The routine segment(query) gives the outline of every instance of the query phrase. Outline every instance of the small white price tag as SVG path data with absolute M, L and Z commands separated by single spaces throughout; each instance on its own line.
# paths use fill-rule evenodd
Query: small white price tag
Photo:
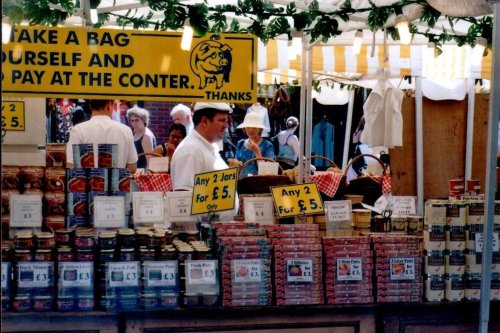
M 107 280 L 110 287 L 140 287 L 139 281 L 140 273 L 139 266 L 140 262 L 110 262 L 108 268 Z
M 416 197 L 414 196 L 392 196 L 392 209 L 393 215 L 400 216 L 416 215 Z
M 481 252 L 483 251 L 484 243 L 484 238 L 483 233 L 475 233 L 475 251 L 477 252 Z M 499 234 L 495 231 L 492 236 L 493 238 L 492 243 L 493 241 L 492 251 L 494 252 L 498 252 L 499 250 Z
M 363 272 L 362 269 L 362 258 L 338 258 L 337 261 L 337 281 L 361 281 Z
M 92 262 L 63 262 L 59 264 L 59 280 L 63 288 L 64 287 L 92 287 L 93 283 L 93 271 L 94 267 Z
M 258 175 L 278 175 L 279 167 L 279 163 L 275 162 L 263 161 L 258 161 Z
M 4 290 L 8 290 L 10 285 L 11 275 L 11 263 L 9 262 L 2 262 L 1 265 L 1 289 Z
M 249 222 L 258 222 L 264 225 L 269 225 L 274 223 L 273 204 L 272 197 L 244 197 L 243 200 L 245 220 Z
M 232 262 L 232 271 L 235 282 L 240 283 L 244 283 L 261 282 L 262 278 L 261 269 L 261 259 L 233 259 Z
M 42 262 L 38 263 L 26 262 L 20 262 L 18 265 L 18 288 L 45 288 L 50 286 L 51 278 L 51 270 L 53 267 L 53 262 Z
M 313 268 L 312 259 L 287 259 L 287 282 L 300 282 L 313 283 Z
M 185 272 L 188 284 L 193 285 L 212 285 L 216 284 L 216 271 L 217 261 L 213 260 L 189 260 L 191 261 L 186 261 Z
M 133 206 L 134 220 L 136 224 L 146 223 L 164 223 L 163 192 L 132 192 Z
M 177 268 L 178 266 L 177 261 L 165 261 L 157 262 L 151 261 L 147 261 L 143 263 L 143 268 L 145 280 L 145 287 L 158 287 L 169 286 L 173 287 L 177 285 Z
M 352 204 L 350 200 L 340 200 L 338 201 L 325 201 L 324 204 L 326 208 L 325 214 L 328 222 L 334 222 L 347 221 L 351 220 Z
M 41 227 L 42 223 L 42 195 L 40 194 L 26 195 L 10 194 L 10 227 Z
M 95 196 L 94 199 L 94 226 L 100 228 L 119 228 L 125 226 L 125 197 L 121 196 Z
M 166 201 L 167 215 L 168 221 L 173 222 L 178 222 L 191 221 L 196 220 L 196 216 L 191 215 L 192 195 L 193 197 L 192 191 L 174 191 L 172 192 L 166 192 L 165 195 Z
M 148 169 L 154 172 L 168 172 L 169 166 L 169 158 L 167 157 L 151 157 L 148 162 Z
M 389 258 L 390 270 L 390 280 L 415 280 L 415 258 Z

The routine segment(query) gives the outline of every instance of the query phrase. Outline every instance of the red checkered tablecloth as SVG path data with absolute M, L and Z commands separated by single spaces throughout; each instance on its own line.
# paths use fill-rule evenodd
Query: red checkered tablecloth
M 318 187 L 319 191 L 330 197 L 332 197 L 335 195 L 344 175 L 342 173 L 328 172 L 317 172 L 311 176 L 311 181 L 316 183 Z
M 173 185 L 171 179 L 170 174 L 164 173 L 156 173 L 154 174 L 135 174 L 134 179 L 137 184 L 143 192 L 168 192 L 173 190 Z
M 391 191 L 391 177 L 389 176 L 372 176 L 376 181 L 380 182 L 380 178 L 382 177 L 382 190 L 383 194 L 390 193 Z

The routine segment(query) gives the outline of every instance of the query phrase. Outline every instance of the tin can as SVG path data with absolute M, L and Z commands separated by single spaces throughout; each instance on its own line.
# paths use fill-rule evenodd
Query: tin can
M 446 248 L 449 250 L 465 250 L 466 240 L 465 226 L 462 226 L 450 225 L 447 230 L 446 233 Z
M 421 236 L 423 235 L 423 217 L 421 216 L 411 216 L 407 217 L 407 233 L 408 235 Z
M 66 154 L 65 150 L 66 148 L 66 144 L 56 143 L 46 143 L 45 147 L 46 149 L 46 167 L 66 167 Z
M 484 201 L 475 201 L 473 202 L 469 202 L 468 207 L 467 224 L 470 225 L 476 224 L 480 224 L 484 225 Z
M 465 295 L 465 286 L 464 279 L 462 274 L 457 275 L 453 274 L 446 277 L 445 282 L 445 300 L 455 302 L 463 300 Z
M 465 185 L 465 194 L 474 195 L 481 193 L 481 191 L 480 180 L 476 179 L 474 180 L 466 180 Z
M 471 273 L 465 275 L 465 291 L 464 293 L 465 299 L 472 301 L 476 301 L 480 299 L 481 279 L 481 273 Z
M 454 275 L 463 274 L 464 274 L 465 270 L 465 256 L 464 251 L 450 250 L 445 256 L 445 270 L 446 274 Z
M 395 232 L 406 232 L 406 218 L 395 217 L 391 219 L 392 231 Z
M 424 221 L 425 225 L 446 225 L 446 202 L 434 200 L 430 200 L 426 202 L 424 214 Z
M 445 256 L 444 251 L 438 250 L 430 250 L 432 251 L 427 251 L 425 258 L 425 273 L 429 275 L 443 275 L 445 272 Z
M 424 230 L 424 248 L 427 250 L 444 250 L 446 245 L 446 241 L 445 226 L 443 225 L 428 225 Z
M 447 225 L 454 226 L 464 226 L 466 225 L 467 215 L 467 206 L 465 203 L 455 202 L 451 202 L 447 204 L 446 209 L 446 221 Z
M 425 297 L 427 301 L 432 302 L 440 302 L 444 300 L 445 288 L 445 280 L 443 275 L 428 275 L 425 280 Z
M 452 200 L 456 200 L 460 199 L 460 195 L 464 193 L 464 189 L 465 183 L 464 179 L 452 179 L 450 180 L 449 181 L 449 199 Z

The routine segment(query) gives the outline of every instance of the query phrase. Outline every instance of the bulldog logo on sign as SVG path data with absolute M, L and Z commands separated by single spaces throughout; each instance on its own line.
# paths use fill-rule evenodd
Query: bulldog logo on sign
M 191 53 L 190 63 L 192 71 L 199 79 L 199 89 L 203 89 L 207 87 L 208 84 L 215 84 L 216 89 L 222 88 L 225 82 L 229 82 L 229 78 L 231 70 L 232 59 L 231 52 L 231 48 L 228 44 L 223 44 L 216 40 L 221 38 L 218 36 L 213 36 L 207 41 L 203 41 L 197 44 Z

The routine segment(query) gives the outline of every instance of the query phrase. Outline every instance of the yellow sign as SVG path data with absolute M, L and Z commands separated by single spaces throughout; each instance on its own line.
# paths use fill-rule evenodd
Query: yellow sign
M 271 187 L 272 194 L 275 202 L 276 210 L 280 218 L 300 215 L 304 214 L 308 215 L 309 214 L 323 213 L 324 211 L 323 203 L 316 185 L 315 183 L 307 183 L 305 184 L 299 184 L 295 185 Z
M 210 212 L 229 210 L 234 208 L 235 197 L 237 176 L 237 168 L 231 168 L 223 170 L 199 174 L 195 176 L 192 201 L 191 214 L 200 214 Z
M 2 101 L 2 129 L 9 131 L 25 131 L 25 107 L 24 102 L 14 101 Z
M 207 35 L 203 37 L 194 37 L 191 51 L 183 51 L 180 47 L 182 34 L 173 32 L 47 27 L 33 26 L 17 26 L 12 28 L 10 43 L 2 45 L 2 89 L 5 96 L 96 98 L 171 101 L 254 102 L 257 98 L 257 41 L 255 36 L 239 34 Z

